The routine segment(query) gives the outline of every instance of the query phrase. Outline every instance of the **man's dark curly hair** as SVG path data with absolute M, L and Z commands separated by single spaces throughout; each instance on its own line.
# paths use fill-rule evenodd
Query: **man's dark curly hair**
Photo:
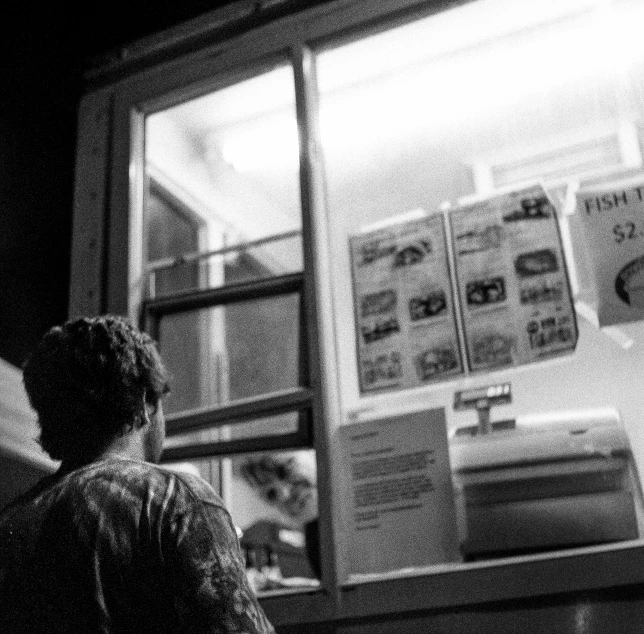
M 37 412 L 41 431 L 40 444 L 53 459 L 74 461 L 98 453 L 112 440 L 133 424 L 141 414 L 144 398 L 147 404 L 157 405 L 160 398 L 169 391 L 166 372 L 152 339 L 132 325 L 126 318 L 112 315 L 71 320 L 48 331 L 24 365 L 23 380 L 31 405 Z

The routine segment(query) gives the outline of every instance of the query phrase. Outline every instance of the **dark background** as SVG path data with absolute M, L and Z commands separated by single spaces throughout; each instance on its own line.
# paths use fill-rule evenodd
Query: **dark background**
M 20 365 L 48 327 L 66 320 L 69 292 L 72 214 L 77 108 L 87 86 L 84 77 L 86 71 L 119 47 L 231 3 L 222 1 L 186 0 L 145 3 L 140 0 L 120 1 L 107 3 L 88 3 L 85 8 L 72 9 L 71 5 L 41 6 L 25 3 L 6 6 L 0 32 L 0 356 L 14 365 Z

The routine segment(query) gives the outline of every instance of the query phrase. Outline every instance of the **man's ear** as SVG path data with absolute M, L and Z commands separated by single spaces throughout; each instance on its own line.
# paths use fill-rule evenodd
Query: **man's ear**
M 137 427 L 140 428 L 150 424 L 150 416 L 154 414 L 155 408 L 147 402 L 144 395 L 142 405 L 141 414 L 139 418 Z

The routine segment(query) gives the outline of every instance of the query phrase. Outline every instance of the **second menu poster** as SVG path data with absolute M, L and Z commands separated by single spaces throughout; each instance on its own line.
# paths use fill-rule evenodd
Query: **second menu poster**
M 541 185 L 494 197 L 453 210 L 450 215 L 452 237 L 462 320 L 470 370 L 475 371 L 528 363 L 546 357 L 573 350 L 577 341 L 577 327 L 560 234 L 555 210 Z

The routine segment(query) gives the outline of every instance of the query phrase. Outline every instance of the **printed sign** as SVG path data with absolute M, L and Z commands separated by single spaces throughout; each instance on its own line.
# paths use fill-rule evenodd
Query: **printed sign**
M 541 185 L 529 188 L 493 197 L 455 209 L 450 216 L 462 320 L 470 369 L 476 371 L 527 363 L 574 350 L 579 335 L 555 209 Z
M 598 189 L 581 189 L 577 194 L 577 210 L 584 230 L 598 301 L 597 311 L 600 327 L 644 319 L 644 177 L 634 181 L 610 184 Z
M 341 426 L 345 482 L 349 490 L 343 497 L 345 523 L 348 533 L 349 574 L 367 574 L 460 560 L 456 514 L 449 458 L 445 411 L 441 408 Z
M 444 221 L 442 215 L 433 215 L 353 237 L 350 243 L 351 250 L 360 388 L 362 393 L 391 388 L 406 388 L 420 385 L 461 373 L 463 368 L 456 327 L 451 283 L 449 274 Z
M 450 378 L 465 371 L 459 340 L 461 326 L 470 371 L 483 371 L 524 364 L 574 351 L 577 343 L 578 327 L 556 211 L 542 186 L 537 185 L 458 207 L 449 212 L 449 228 L 456 279 L 451 278 L 444 220 L 440 214 L 391 226 L 350 239 L 360 387 L 361 394 L 388 388 L 407 388 Z M 631 304 L 644 303 L 644 252 L 623 263 L 614 283 L 616 297 L 627 297 Z M 635 230 L 625 221 L 614 226 L 614 239 L 624 241 Z M 460 311 L 453 302 L 454 295 L 458 295 Z

